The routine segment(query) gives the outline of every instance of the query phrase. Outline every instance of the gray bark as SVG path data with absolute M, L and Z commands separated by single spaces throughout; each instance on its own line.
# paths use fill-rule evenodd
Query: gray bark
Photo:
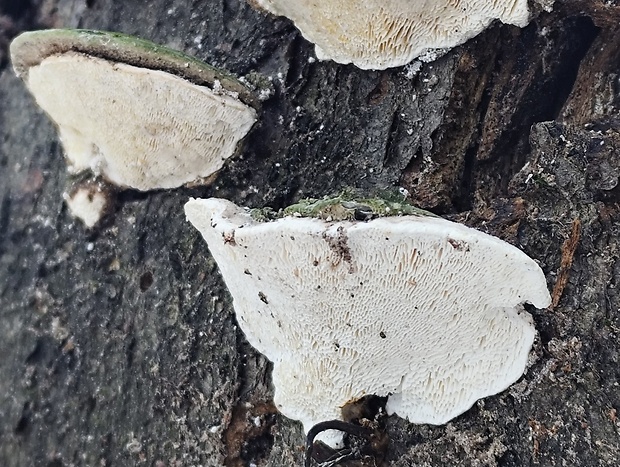
M 417 205 L 492 233 L 520 247 L 541 264 L 558 305 L 551 310 L 532 310 L 539 334 L 528 373 L 508 391 L 482 401 L 446 426 L 417 426 L 391 416 L 385 429 L 390 441 L 384 465 L 425 466 L 619 465 L 620 454 L 620 312 L 619 277 L 620 165 L 620 6 L 614 1 L 557 1 L 553 12 L 542 12 L 524 29 L 498 24 L 408 78 L 402 68 L 372 72 L 328 62 L 312 62 L 313 49 L 287 20 L 260 13 L 241 0 L 135 0 L 33 0 L 20 3 L 0 0 L 0 464 L 8 466 L 133 465 L 248 465 L 289 466 L 302 464 L 304 438 L 300 425 L 278 414 L 273 405 L 269 362 L 249 346 L 236 325 L 230 297 L 200 235 L 186 222 L 181 208 L 189 196 L 221 196 L 242 205 L 282 207 L 306 196 L 322 196 L 350 186 L 366 191 L 403 186 Z M 263 104 L 259 122 L 248 138 L 240 156 L 228 163 L 211 186 L 147 193 L 123 192 L 101 226 L 90 232 L 69 216 L 61 197 L 69 178 L 54 128 L 10 69 L 6 55 L 8 40 L 22 30 L 50 27 L 81 27 L 125 32 L 176 48 L 241 76 L 256 72 L 273 79 L 274 95 Z M 578 246 L 572 258 L 571 241 Z

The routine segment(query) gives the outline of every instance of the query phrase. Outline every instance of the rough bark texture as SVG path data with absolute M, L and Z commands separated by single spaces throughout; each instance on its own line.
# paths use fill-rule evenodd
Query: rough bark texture
M 559 0 L 550 13 L 534 2 L 537 18 L 524 30 L 499 24 L 408 78 L 404 68 L 372 73 L 329 62 L 312 62 L 313 49 L 287 20 L 259 13 L 242 0 L 28 0 L 0 0 L 0 464 L 7 466 L 133 465 L 290 466 L 301 464 L 304 439 L 300 425 L 279 415 L 273 406 L 269 363 L 248 345 L 235 323 L 230 297 L 200 235 L 183 219 L 182 207 L 188 196 L 220 196 L 243 205 L 281 207 L 306 196 L 321 196 L 351 185 L 365 191 L 401 186 L 409 190 L 414 204 L 505 238 L 541 262 L 554 296 L 554 309 L 532 311 L 540 334 L 528 373 L 508 391 L 480 402 L 445 427 L 416 426 L 391 416 L 385 428 L 390 440 L 385 465 L 401 466 L 619 465 L 620 461 L 620 295 L 618 291 L 620 272 L 620 6 L 615 0 Z M 254 71 L 272 79 L 274 91 L 239 157 L 229 163 L 211 186 L 141 194 L 129 191 L 118 194 L 116 207 L 101 226 L 89 232 L 69 215 L 61 197 L 69 178 L 55 131 L 10 68 L 5 50 L 10 39 L 20 31 L 47 27 L 81 27 L 122 31 L 180 49 L 241 76 Z

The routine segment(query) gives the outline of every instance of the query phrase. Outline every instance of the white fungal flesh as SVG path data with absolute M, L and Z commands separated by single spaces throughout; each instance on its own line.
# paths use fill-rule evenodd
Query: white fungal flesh
M 74 172 L 90 169 L 115 184 L 142 190 L 176 187 L 210 175 L 219 170 L 226 159 L 234 153 L 237 144 L 246 134 L 256 120 L 256 111 L 231 96 L 217 94 L 203 86 L 198 86 L 169 73 L 112 62 L 80 53 L 69 52 L 43 59 L 40 64 L 29 68 L 25 81 L 39 104 L 57 124 L 66 155 Z
M 227 201 L 218 199 L 191 199 L 185 206 L 186 217 L 203 235 L 232 296 L 239 323 L 249 342 L 274 363 L 273 378 L 276 405 L 284 415 L 302 422 L 306 432 L 317 422 L 341 418 L 340 407 L 366 395 L 389 396 L 387 409 L 415 423 L 442 424 L 469 409 L 476 400 L 503 391 L 523 374 L 535 333 L 530 315 L 521 307 L 526 301 L 540 308 L 550 305 L 550 298 L 543 273 L 537 264 L 520 250 L 496 238 L 467 227 L 438 218 L 407 216 L 375 219 L 369 222 L 328 222 L 317 219 L 289 217 L 266 223 L 255 222 L 244 210 Z M 339 439 L 335 435 L 322 438 L 333 446 Z
M 64 193 L 64 198 L 67 205 L 72 216 L 81 220 L 86 227 L 91 228 L 95 226 L 103 214 L 107 206 L 108 202 L 107 197 L 104 192 L 98 191 L 92 187 L 78 188 L 73 194 Z
M 463 43 L 485 29 L 493 20 L 498 19 L 503 22 L 523 27 L 528 23 L 529 15 L 527 0 L 364 0 L 326 0 L 315 2 L 304 0 L 255 0 L 257 4 L 272 13 L 290 18 L 308 40 L 316 44 L 316 56 L 322 60 L 330 59 L 340 63 L 351 63 L 363 69 L 382 69 L 404 65 L 430 49 L 450 48 Z

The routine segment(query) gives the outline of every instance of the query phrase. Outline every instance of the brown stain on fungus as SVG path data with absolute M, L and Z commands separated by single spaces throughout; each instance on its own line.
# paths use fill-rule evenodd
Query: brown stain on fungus
M 235 232 L 234 230 L 229 233 L 226 233 L 222 235 L 224 240 L 224 243 L 232 246 L 236 246 L 237 244 L 236 240 L 235 239 Z
M 466 242 L 452 239 L 448 237 L 448 242 L 455 250 L 459 251 L 468 252 L 469 250 L 469 246 Z
M 331 262 L 334 267 L 339 265 L 341 261 L 349 263 L 349 273 L 354 273 L 354 268 L 352 262 L 352 257 L 350 249 L 348 246 L 348 238 L 343 226 L 339 226 L 336 231 L 336 235 L 331 235 L 326 232 L 322 233 L 322 238 L 326 241 L 330 249 L 336 255 L 336 260 Z
M 259 299 L 264 303 L 267 304 L 269 303 L 267 298 L 265 294 L 263 292 L 259 291 L 258 294 Z

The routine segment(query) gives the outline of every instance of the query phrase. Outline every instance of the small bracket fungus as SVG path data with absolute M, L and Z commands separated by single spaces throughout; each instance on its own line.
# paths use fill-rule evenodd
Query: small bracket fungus
M 330 59 L 340 63 L 352 63 L 362 69 L 382 69 L 404 65 L 432 49 L 451 48 L 463 43 L 481 32 L 495 19 L 522 27 L 528 23 L 529 15 L 527 0 L 430 0 L 426 1 L 406 0 L 325 0 L 317 2 L 294 0 L 250 0 L 273 14 L 289 17 L 308 40 L 316 44 L 316 56 L 322 60 Z
M 302 422 L 306 431 L 321 421 L 341 418 L 340 407 L 367 395 L 388 396 L 387 410 L 417 423 L 443 424 L 470 408 L 476 400 L 503 391 L 523 374 L 535 333 L 533 322 L 521 304 L 528 302 L 540 308 L 550 305 L 550 297 L 541 268 L 520 250 L 492 236 L 440 218 L 416 215 L 376 218 L 367 222 L 339 221 L 289 216 L 268 222 L 255 221 L 248 211 L 222 199 L 191 199 L 185 206 L 186 217 L 203 235 L 232 296 L 238 321 L 249 342 L 272 361 L 276 405 L 284 415 Z M 334 446 L 339 437 L 322 434 L 323 440 Z
M 24 80 L 37 102 L 56 124 L 72 171 L 77 172 L 89 169 L 116 185 L 143 190 L 175 187 L 207 177 L 220 169 L 255 122 L 257 101 L 244 85 L 228 74 L 184 54 L 132 37 L 115 33 L 80 30 L 48 30 L 23 33 L 11 43 L 11 58 L 16 74 Z

